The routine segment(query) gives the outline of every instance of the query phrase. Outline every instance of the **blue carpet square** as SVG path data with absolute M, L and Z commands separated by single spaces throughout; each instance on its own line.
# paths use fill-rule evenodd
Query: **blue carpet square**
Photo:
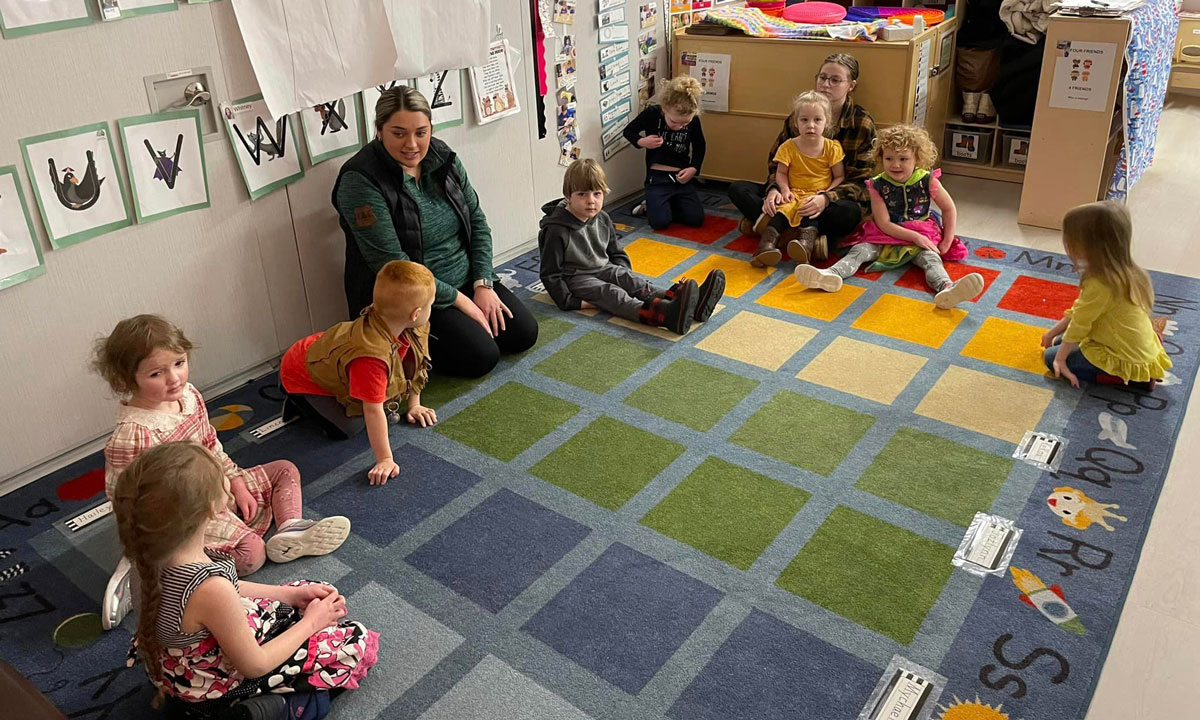
M 588 528 L 505 489 L 501 489 L 407 557 L 410 564 L 493 613 L 499 612 L 588 535 Z
M 721 592 L 652 558 L 616 542 L 522 627 L 528 633 L 629 694 L 638 693 L 676 651 L 723 597 Z
M 479 476 L 407 443 L 395 451 L 395 459 L 401 470 L 400 475 L 382 486 L 369 486 L 364 472 L 354 474 L 316 498 L 306 503 L 324 515 L 342 515 L 351 518 L 354 533 L 381 547 L 386 546 L 480 481 Z
M 666 714 L 679 720 L 794 720 L 798 718 L 852 718 L 860 711 L 881 670 L 779 620 L 755 609 L 735 630 Z M 826 682 L 822 678 L 838 677 L 838 682 Z

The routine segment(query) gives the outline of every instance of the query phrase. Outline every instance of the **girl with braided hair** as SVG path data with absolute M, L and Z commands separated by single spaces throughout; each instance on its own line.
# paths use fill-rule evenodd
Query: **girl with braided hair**
M 201 445 L 188 442 L 169 442 L 145 451 L 118 477 L 112 499 L 121 542 L 139 577 L 138 625 L 129 664 L 140 656 L 157 691 L 156 706 L 167 696 L 189 704 L 215 700 L 226 703 L 266 693 L 354 689 L 377 659 L 378 634 L 346 619 L 346 601 L 332 585 L 299 581 L 279 587 L 238 580 L 232 556 L 205 547 L 205 530 L 211 519 L 224 510 L 230 498 L 229 481 L 218 459 Z

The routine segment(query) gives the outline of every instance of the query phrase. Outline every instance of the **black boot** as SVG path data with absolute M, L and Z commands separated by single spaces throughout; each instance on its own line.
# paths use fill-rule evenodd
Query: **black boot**
M 687 279 L 676 289 L 674 297 L 670 299 L 657 297 L 648 299 L 639 313 L 639 321 L 650 326 L 665 328 L 681 335 L 689 330 L 694 319 L 699 292 L 698 287 L 694 280 Z
M 726 284 L 726 278 L 724 272 L 720 269 L 714 269 L 709 272 L 704 281 L 699 287 L 697 304 L 693 317 L 696 322 L 705 322 L 711 317 L 717 304 L 723 295 Z

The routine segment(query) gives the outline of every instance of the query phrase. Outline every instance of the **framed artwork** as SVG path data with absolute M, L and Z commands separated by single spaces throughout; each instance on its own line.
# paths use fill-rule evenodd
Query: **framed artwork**
M 93 7 L 94 3 L 87 0 L 0 0 L 0 35 L 9 39 L 35 34 L 88 25 L 94 22 Z
M 428 101 L 432 110 L 434 130 L 462 125 L 464 121 L 463 117 L 461 72 L 457 70 L 445 70 L 415 78 L 415 87 Z
M 34 192 L 52 247 L 59 249 L 131 224 L 128 204 L 120 180 L 110 132 L 107 123 L 101 122 L 72 129 L 26 138 L 19 141 Z
M 41 275 L 45 273 L 44 261 L 23 194 L 16 166 L 0 167 L 0 289 L 4 289 Z
M 304 136 L 311 163 L 315 165 L 329 159 L 354 152 L 363 145 L 363 133 L 359 116 L 360 95 L 356 93 L 349 96 L 302 109 L 299 113 L 301 129 Z
M 136 219 L 139 223 L 151 221 L 190 211 L 209 207 L 210 201 L 199 112 L 196 108 L 120 119 L 118 125 L 121 135 Z
M 289 114 L 277 119 L 271 116 L 262 95 L 255 95 L 222 105 L 221 109 L 230 143 L 252 201 L 305 176 L 300 162 L 294 117 Z

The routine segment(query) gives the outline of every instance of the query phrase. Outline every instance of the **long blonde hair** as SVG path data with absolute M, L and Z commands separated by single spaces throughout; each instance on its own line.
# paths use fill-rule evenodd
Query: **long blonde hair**
M 1113 202 L 1103 201 L 1078 206 L 1068 211 L 1063 218 L 1063 243 L 1068 256 L 1075 262 L 1081 261 L 1084 266 L 1082 275 L 1100 280 L 1112 289 L 1115 294 L 1128 299 L 1149 313 L 1154 305 L 1154 291 L 1148 274 L 1134 262 L 1131 255 L 1132 223 L 1128 210 L 1122 205 Z
M 119 536 L 125 553 L 138 572 L 140 599 L 136 640 L 149 677 L 158 688 L 163 680 L 162 649 L 156 631 L 161 601 L 161 569 L 173 553 L 208 523 L 216 506 L 226 497 L 222 466 L 212 453 L 200 445 L 188 442 L 171 442 L 159 445 L 142 453 L 121 474 L 116 483 L 113 501 Z M 161 688 L 154 702 L 156 707 L 161 703 L 163 695 Z

